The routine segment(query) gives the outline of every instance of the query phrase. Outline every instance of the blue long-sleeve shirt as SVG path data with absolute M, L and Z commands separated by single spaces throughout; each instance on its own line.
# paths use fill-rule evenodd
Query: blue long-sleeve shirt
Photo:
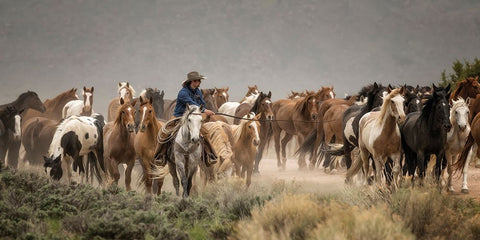
M 186 105 L 192 105 L 201 106 L 201 105 L 205 106 L 205 102 L 203 98 L 203 95 L 200 89 L 198 88 L 194 90 L 189 86 L 185 86 L 179 91 L 176 102 L 176 105 L 174 109 L 173 115 L 176 117 L 181 117 L 184 113 L 186 109 Z

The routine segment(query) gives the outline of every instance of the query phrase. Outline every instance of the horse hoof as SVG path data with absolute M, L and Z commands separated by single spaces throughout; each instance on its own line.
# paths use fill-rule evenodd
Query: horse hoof
M 253 172 L 253 176 L 260 176 L 260 174 L 257 170 L 256 172 Z
M 468 194 L 469 192 L 469 190 L 467 189 L 463 189 L 462 188 L 461 193 Z

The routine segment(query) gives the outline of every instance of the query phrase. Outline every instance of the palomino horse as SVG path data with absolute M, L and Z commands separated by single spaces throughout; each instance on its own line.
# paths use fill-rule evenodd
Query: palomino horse
M 214 96 L 216 101 L 217 107 L 218 109 L 224 103 L 229 101 L 229 95 L 228 93 L 229 87 L 225 87 L 227 88 L 215 88 Z
M 445 155 L 447 162 L 447 170 L 448 174 L 447 185 L 447 190 L 453 192 L 454 190 L 452 184 L 453 167 L 452 165 L 456 163 L 459 155 L 463 149 L 466 144 L 467 138 L 470 133 L 469 114 L 468 102 L 464 101 L 460 96 L 457 100 L 452 99 L 452 106 L 450 112 L 450 120 L 452 127 L 447 134 L 447 139 L 446 146 Z M 462 187 L 462 192 L 469 190 L 466 185 L 467 179 L 467 173 L 468 172 L 464 171 L 464 184 Z
M 146 183 L 145 184 L 147 194 L 152 194 L 152 183 L 151 172 L 153 157 L 155 149 L 157 135 L 161 128 L 164 123 L 157 120 L 152 97 L 145 101 L 140 95 L 139 100 L 140 100 L 139 113 L 140 120 L 139 121 L 139 130 L 135 136 L 134 145 L 136 156 L 139 160 L 142 166 L 143 170 L 142 182 Z M 163 179 L 157 179 L 157 195 L 161 194 L 161 190 L 163 183 Z
M 189 105 L 184 114 L 178 121 L 176 133 L 173 145 L 173 156 L 169 156 L 168 163 L 168 168 L 156 169 L 154 170 L 153 175 L 157 178 L 163 178 L 169 171 L 172 176 L 172 181 L 177 195 L 179 195 L 179 185 L 178 174 L 180 175 L 183 191 L 183 198 L 189 197 L 192 186 L 192 179 L 197 170 L 198 162 L 202 160 L 203 151 L 203 147 L 200 140 L 200 131 L 202 123 L 202 115 L 199 107 L 194 105 Z M 169 125 L 168 121 L 165 125 Z
M 285 171 L 286 163 L 286 145 L 291 140 L 294 135 L 298 136 L 299 146 L 303 143 L 304 139 L 315 127 L 318 110 L 318 98 L 316 92 L 308 92 L 307 96 L 304 98 L 292 100 L 288 99 L 283 99 L 275 101 L 272 107 L 275 119 L 272 123 L 273 134 L 277 159 L 277 166 Z M 304 159 L 299 159 L 299 167 L 303 168 Z M 281 142 L 280 146 L 280 137 L 282 132 L 286 133 Z
M 51 167 L 50 175 L 56 180 L 60 180 L 63 176 L 63 172 L 67 171 L 67 180 L 70 185 L 72 179 L 72 166 L 74 171 L 78 168 L 80 174 L 83 176 L 85 172 L 85 167 L 87 163 L 89 154 L 96 149 L 96 146 L 99 138 L 97 126 L 95 124 L 96 119 L 85 116 L 71 116 L 71 117 L 64 119 L 58 126 L 53 137 L 48 153 L 48 157 L 44 157 L 45 163 L 45 168 Z M 101 165 L 97 160 L 89 160 L 93 162 L 97 173 L 100 173 Z M 97 174 L 97 179 L 100 184 L 102 181 L 103 170 L 101 174 Z M 82 176 L 82 182 L 84 180 Z
M 115 121 L 118 108 L 120 107 L 120 99 L 123 99 L 123 101 L 128 103 L 134 99 L 135 91 L 133 87 L 128 83 L 130 82 L 120 82 L 118 85 L 118 91 L 119 97 L 113 98 L 109 104 L 108 109 L 107 122 Z
M 378 185 L 381 181 L 381 175 L 388 158 L 393 160 L 393 186 L 397 186 L 397 181 L 400 170 L 402 150 L 400 130 L 397 123 L 401 121 L 405 118 L 404 107 L 404 99 L 402 95 L 404 90 L 403 87 L 399 89 L 389 90 L 389 94 L 385 96 L 380 111 L 375 111 L 367 113 L 360 119 L 359 126 L 359 134 L 358 143 L 361 161 L 355 161 L 353 166 L 348 170 L 346 180 L 349 183 L 351 179 L 361 169 L 362 163 L 365 175 L 369 172 L 369 157 L 373 158 L 375 168 L 374 177 Z
M 93 101 L 93 97 L 94 87 L 88 88 L 87 89 L 84 85 L 82 93 L 83 99 L 84 100 L 73 100 L 68 102 L 63 108 L 62 113 L 62 118 L 66 118 L 73 115 L 86 116 L 91 116 L 93 113 L 93 107 L 92 109 Z
M 444 157 L 447 137 L 447 133 L 452 126 L 449 118 L 450 114 L 448 101 L 450 93 L 450 85 L 446 88 L 433 86 L 434 92 L 426 102 L 421 112 L 415 112 L 407 115 L 405 122 L 401 128 L 402 138 L 402 144 L 405 154 L 405 162 L 409 175 L 414 176 L 416 168 L 418 168 L 417 174 L 422 181 L 425 176 L 425 170 L 431 154 L 436 154 L 435 176 L 437 181 L 439 180 L 441 171 L 441 162 Z M 412 177 L 412 184 L 415 178 Z
M 4 165 L 5 158 L 7 151 L 9 152 L 8 165 L 14 168 L 17 168 L 18 159 L 10 157 L 10 155 L 14 155 L 18 156 L 18 148 L 16 154 L 12 154 L 15 149 L 10 147 L 11 143 L 20 141 L 13 138 L 16 136 L 20 137 L 21 133 L 21 124 L 19 116 L 22 113 L 26 110 L 31 109 L 41 112 L 45 112 L 46 108 L 39 98 L 36 92 L 28 91 L 27 92 L 20 94 L 18 98 L 14 101 L 10 103 L 6 104 L 0 105 L 0 169 Z
M 113 183 L 118 184 L 120 176 L 118 165 L 122 163 L 128 164 L 125 170 L 125 183 L 127 192 L 131 190 L 131 175 L 135 160 L 135 150 L 134 146 L 135 130 L 135 118 L 134 120 L 135 113 L 134 106 L 137 100 L 136 99 L 131 102 L 126 102 L 120 97 L 120 107 L 117 111 L 115 122 L 109 122 L 105 125 L 104 132 L 104 157 L 106 166 L 108 171 L 113 178 Z
M 233 152 L 232 162 L 234 163 L 236 175 L 246 179 L 246 187 L 249 187 L 251 183 L 251 177 L 253 170 L 254 166 L 254 162 L 255 156 L 257 152 L 257 147 L 260 142 L 260 128 L 259 115 L 254 116 L 256 115 L 253 113 L 247 115 L 247 119 L 252 119 L 250 120 L 243 120 L 237 125 L 232 125 L 232 131 L 234 139 L 234 143 L 232 148 Z M 246 173 L 246 178 L 245 177 L 245 171 Z

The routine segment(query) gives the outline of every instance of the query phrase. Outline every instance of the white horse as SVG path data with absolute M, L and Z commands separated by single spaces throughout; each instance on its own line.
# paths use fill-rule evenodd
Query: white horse
M 248 103 L 253 105 L 261 93 L 256 89 L 250 93 L 246 93 L 248 94 L 239 102 L 226 102 L 219 107 L 218 112 L 232 116 L 235 116 L 236 108 L 243 103 Z M 234 118 L 232 117 L 228 117 L 226 118 L 229 124 L 234 124 Z
M 450 120 L 452 127 L 447 134 L 447 140 L 446 145 L 445 156 L 447 160 L 447 170 L 448 174 L 447 185 L 447 190 L 453 192 L 454 190 L 452 183 L 453 166 L 452 165 L 456 163 L 466 143 L 468 136 L 470 132 L 469 115 L 469 109 L 468 107 L 469 103 L 464 101 L 462 97 L 457 100 L 458 101 L 452 100 L 452 106 L 450 112 Z M 466 193 L 468 192 L 467 181 L 467 174 L 470 158 L 467 158 L 467 164 L 465 164 L 463 172 L 463 177 L 462 192 Z
M 82 93 L 83 97 L 83 100 L 72 100 L 65 104 L 62 111 L 62 118 L 66 118 L 71 116 L 74 115 L 85 116 L 89 116 L 93 115 L 93 107 L 92 109 L 93 101 L 93 97 L 94 87 L 88 88 L 87 89 L 84 85 Z

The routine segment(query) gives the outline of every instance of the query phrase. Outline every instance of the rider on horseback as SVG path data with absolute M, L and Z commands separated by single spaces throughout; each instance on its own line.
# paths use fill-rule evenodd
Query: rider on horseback
M 187 74 L 187 79 L 182 82 L 182 88 L 179 92 L 176 101 L 176 105 L 173 114 L 175 118 L 169 120 L 159 132 L 157 139 L 157 144 L 154 157 L 155 162 L 163 166 L 167 163 L 167 157 L 170 151 L 174 137 L 178 129 L 176 126 L 180 118 L 185 112 L 187 105 L 194 105 L 202 107 L 202 111 L 207 117 L 216 114 L 212 111 L 204 108 L 205 102 L 201 91 L 199 88 L 202 79 L 206 79 L 204 76 L 195 71 L 194 71 Z M 204 156 L 205 164 L 209 166 L 217 162 L 215 153 L 209 142 L 206 138 L 202 138 L 204 149 Z

